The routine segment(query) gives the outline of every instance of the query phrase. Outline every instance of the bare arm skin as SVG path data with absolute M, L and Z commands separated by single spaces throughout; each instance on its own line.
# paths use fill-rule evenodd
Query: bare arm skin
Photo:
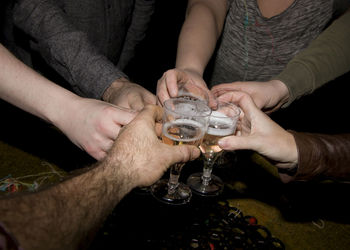
M 106 154 L 117 136 L 121 127 L 129 122 L 135 117 L 136 113 L 126 111 L 104 102 L 93 99 L 82 98 L 46 79 L 18 60 L 7 50 L 0 43 L 0 98 L 40 118 L 57 126 L 72 142 L 95 158 L 99 160 L 106 156 Z
M 277 167 L 287 169 L 294 167 L 298 162 L 298 152 L 296 143 L 292 134 L 281 127 L 276 123 L 267 115 L 258 108 L 250 96 L 243 92 L 233 91 L 225 94 L 219 97 L 220 100 L 232 102 L 238 105 L 242 110 L 243 116 L 239 126 L 240 136 L 231 136 L 223 138 L 219 142 L 220 147 L 226 150 L 235 150 L 244 149 L 253 150 L 265 156 L 274 162 Z
M 297 180 L 308 180 L 321 178 L 333 178 L 341 181 L 350 179 L 350 170 L 349 166 L 350 158 L 349 150 L 350 146 L 350 134 L 327 134 L 307 133 L 285 130 L 273 121 L 255 105 L 251 97 L 247 94 L 242 92 L 233 91 L 220 96 L 219 99 L 236 103 L 242 108 L 244 116 L 242 118 L 240 124 L 240 134 L 236 136 L 225 137 L 219 141 L 220 147 L 227 150 L 235 150 L 244 149 L 253 150 L 263 155 L 272 161 L 277 167 L 281 181 L 285 183 Z
M 157 137 L 155 130 L 155 122 L 161 119 L 162 111 L 160 107 L 150 105 L 145 108 L 130 124 L 124 127 L 107 157 L 99 163 L 78 173 L 72 174 L 70 178 L 54 186 L 48 187 L 35 193 L 20 194 L 16 196 L 5 197 L 0 200 L 1 221 L 5 226 L 18 240 L 23 248 L 27 250 L 34 249 L 76 249 L 84 248 L 98 228 L 122 197 L 135 187 L 150 185 L 160 178 L 169 165 L 178 162 L 184 162 L 195 159 L 200 153 L 197 147 L 191 146 L 170 146 L 162 143 Z
M 189 0 L 186 13 L 186 18 L 181 30 L 178 42 L 176 65 L 176 69 L 173 69 L 166 72 L 158 82 L 157 87 L 157 95 L 160 102 L 162 103 L 170 97 L 173 97 L 177 95 L 177 83 L 191 81 L 205 89 L 209 92 L 206 84 L 203 79 L 203 73 L 207 64 L 215 49 L 217 41 L 222 31 L 228 6 L 226 0 Z

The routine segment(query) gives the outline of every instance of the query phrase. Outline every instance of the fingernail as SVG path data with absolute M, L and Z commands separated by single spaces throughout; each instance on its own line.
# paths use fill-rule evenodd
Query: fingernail
M 226 145 L 225 140 L 226 139 L 220 139 L 218 142 L 219 147 L 224 147 Z

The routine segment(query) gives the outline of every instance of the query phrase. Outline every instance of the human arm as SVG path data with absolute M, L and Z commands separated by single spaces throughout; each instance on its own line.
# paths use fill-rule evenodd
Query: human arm
M 176 63 L 176 68 L 172 70 L 167 71 L 158 82 L 157 87 L 157 95 L 160 101 L 163 102 L 170 97 L 173 97 L 177 95 L 177 82 L 191 81 L 205 89 L 208 89 L 206 84 L 203 79 L 203 74 L 206 66 L 215 49 L 217 41 L 221 33 L 228 8 L 227 4 L 227 0 L 192 0 L 187 3 L 186 18 L 180 32 L 178 43 Z
M 49 0 L 20 0 L 14 5 L 13 18 L 15 25 L 21 29 L 31 37 L 34 43 L 47 63 L 52 67 L 70 83 L 75 92 L 82 96 L 91 98 L 100 99 L 108 87 L 116 80 L 122 77 L 126 78 L 126 75 L 94 47 L 90 41 L 87 34 L 77 29 L 57 1 Z
M 121 127 L 129 122 L 134 118 L 135 114 L 98 100 L 82 98 L 48 80 L 32 70 L 17 59 L 7 50 L 0 43 L 0 98 L 40 118 L 57 126 L 72 142 L 98 160 L 102 159 L 113 143 L 118 134 Z
M 228 91 L 244 91 L 248 93 L 252 96 L 258 107 L 264 110 L 274 111 L 280 107 L 286 107 L 294 101 L 304 95 L 309 94 L 324 84 L 342 75 L 350 70 L 350 34 L 349 30 L 350 20 L 350 10 L 336 20 L 305 49 L 299 53 L 290 61 L 282 72 L 271 80 L 266 82 L 236 82 L 217 85 L 212 88 L 212 92 L 216 95 L 220 95 Z
M 339 180 L 350 180 L 350 169 L 349 165 L 350 161 L 350 134 L 336 134 L 332 135 L 309 133 L 304 133 L 293 131 L 289 131 L 294 137 L 299 152 L 297 172 L 293 176 L 289 176 L 282 173 L 279 174 L 285 181 L 298 180 L 309 180 L 316 177 L 330 177 Z
M 258 108 L 251 97 L 247 93 L 235 91 L 231 91 L 222 95 L 217 99 L 234 103 L 242 109 L 243 118 L 242 116 L 237 129 L 240 136 L 229 136 L 218 141 L 219 145 L 222 149 L 229 150 L 239 150 L 243 149 L 248 150 L 253 150 L 263 155 L 273 161 L 278 168 L 289 169 L 294 167 L 298 162 L 298 153 L 296 144 L 293 135 L 281 127 L 276 123 L 267 115 Z
M 283 103 L 284 103 L 288 100 L 289 94 L 287 86 L 281 81 L 276 79 L 265 82 L 258 82 L 254 81 L 242 82 L 239 81 L 230 83 L 224 83 L 214 86 L 211 90 L 212 94 L 217 97 L 226 93 L 230 91 L 240 91 L 248 93 L 253 99 L 256 105 L 265 112 L 269 113 L 276 110 L 281 107 Z
M 154 11 L 155 0 L 136 0 L 134 9 L 132 15 L 132 19 L 130 27 L 128 29 L 127 35 L 125 40 L 120 58 L 117 65 L 119 69 L 124 69 L 127 64 L 134 56 L 136 47 L 144 38 L 151 19 L 151 17 Z
M 220 147 L 226 150 L 237 150 L 244 149 L 253 150 L 263 155 L 272 161 L 278 169 L 280 177 L 283 182 L 289 182 L 295 180 L 308 180 L 318 177 L 328 177 L 340 179 L 350 179 L 350 169 L 349 165 L 350 161 L 350 134 L 334 135 L 303 133 L 292 131 L 286 131 L 272 120 L 256 106 L 250 96 L 242 92 L 229 92 L 218 98 L 236 103 L 243 109 L 244 116 L 240 124 L 241 135 L 227 137 L 219 141 Z
M 293 58 L 287 65 L 285 69 L 277 76 L 273 78 L 280 81 L 287 86 L 289 94 L 288 102 L 283 105 L 283 107 L 287 107 L 289 105 L 295 100 L 307 94 L 309 94 L 326 83 L 342 75 L 350 70 L 350 32 L 349 28 L 350 24 L 350 10 L 349 10 L 336 20 L 310 44 L 308 48 L 302 51 Z
M 131 82 L 125 78 L 120 78 L 113 82 L 108 88 L 105 92 L 103 96 L 103 100 L 121 107 L 137 111 L 142 110 L 145 105 L 150 104 L 156 104 L 156 96 L 149 91 L 143 87 L 135 83 Z
M 125 195 L 135 187 L 151 185 L 160 178 L 171 164 L 192 160 L 199 156 L 200 152 L 198 148 L 189 145 L 173 146 L 166 145 L 159 140 L 155 131 L 155 122 L 161 119 L 162 111 L 160 107 L 150 105 L 145 108 L 132 122 L 123 128 L 107 157 L 97 164 L 74 174 L 59 184 L 43 189 L 35 193 L 21 194 L 0 199 L 1 220 L 10 233 L 16 237 L 23 248 L 27 250 L 34 249 L 83 249 L 83 243 L 88 243 L 90 238 L 94 234 L 106 217 L 120 200 Z

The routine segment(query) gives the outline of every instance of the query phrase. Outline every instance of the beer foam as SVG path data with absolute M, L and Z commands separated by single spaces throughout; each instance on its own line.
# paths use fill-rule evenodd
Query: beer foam
M 204 101 L 198 100 L 190 100 L 183 98 L 179 97 L 181 98 L 177 98 L 178 103 L 177 101 L 175 104 L 175 110 L 171 110 L 174 112 L 177 113 L 185 114 L 189 116 L 202 116 L 206 114 L 209 115 L 211 112 L 210 108 L 206 105 Z
M 233 134 L 235 130 L 236 126 L 236 122 L 234 121 L 229 117 L 224 114 L 217 111 L 213 111 L 211 114 L 209 121 L 209 126 L 207 132 L 207 134 L 219 136 L 225 136 Z
M 179 119 L 169 122 L 165 122 L 167 123 L 163 124 L 163 130 L 162 128 L 163 135 L 167 137 L 172 140 L 176 141 L 185 142 L 190 142 L 198 140 L 204 135 L 205 131 L 205 127 L 200 123 L 196 121 L 188 119 Z M 168 128 L 171 127 L 178 127 L 180 126 L 190 126 L 197 130 L 201 131 L 200 132 L 197 137 L 191 138 L 185 138 L 187 139 L 181 138 L 177 138 L 172 135 L 168 133 Z M 186 128 L 181 128 L 184 129 Z

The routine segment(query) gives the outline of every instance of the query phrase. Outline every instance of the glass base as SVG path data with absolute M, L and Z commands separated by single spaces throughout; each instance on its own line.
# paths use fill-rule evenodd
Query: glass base
M 208 185 L 203 185 L 202 182 L 202 172 L 198 172 L 193 174 L 188 177 L 187 181 L 187 185 L 191 188 L 193 192 L 202 196 L 217 196 L 223 191 L 224 185 L 224 184 L 220 178 L 212 174 L 211 179 Z
M 162 179 L 157 182 L 153 185 L 151 187 L 151 193 L 158 201 L 169 204 L 174 205 L 180 205 L 187 204 L 190 200 L 192 196 L 192 193 L 190 188 L 186 185 L 180 182 L 174 193 L 170 194 L 168 194 L 168 180 L 166 179 Z

